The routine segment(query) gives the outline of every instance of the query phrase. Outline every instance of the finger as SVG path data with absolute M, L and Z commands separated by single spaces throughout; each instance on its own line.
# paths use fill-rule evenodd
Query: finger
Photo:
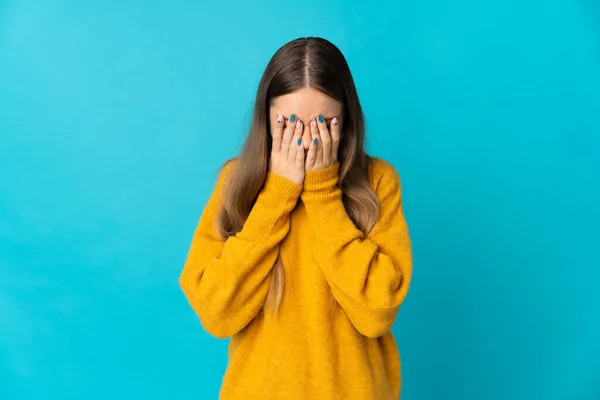
M 288 150 L 289 150 L 292 140 L 295 128 L 295 125 L 297 121 L 295 114 L 291 114 L 291 115 L 287 123 L 287 125 L 284 129 L 282 141 L 281 145 L 281 149 Z M 287 154 L 289 153 L 284 153 Z
M 317 155 L 318 142 L 318 138 L 317 137 L 313 137 L 306 155 L 305 168 L 307 170 L 308 170 L 313 167 L 314 167 Z
M 302 145 L 302 141 L 301 139 L 303 131 L 303 125 L 301 121 L 297 119 L 295 126 L 294 135 L 292 139 L 292 143 L 290 145 L 288 160 L 294 157 L 296 153 L 297 149 L 295 148 Z
M 320 138 L 319 130 L 318 128 L 316 119 L 313 119 L 310 124 L 310 128 L 311 138 L 313 141 L 316 137 L 318 143 Z
M 276 153 L 280 152 L 283 133 L 283 118 L 281 115 L 277 115 L 276 121 L 276 125 L 272 127 L 272 134 L 273 140 L 272 151 Z
M 313 119 L 310 124 L 311 142 L 307 156 L 307 167 L 313 167 L 317 161 L 318 151 L 320 151 L 321 146 L 320 145 L 320 137 L 317 124 L 316 119 Z M 309 156 L 311 160 L 308 162 Z
M 295 170 L 300 171 L 302 171 L 305 167 L 305 156 L 304 147 L 302 146 L 302 142 L 301 138 L 299 138 L 297 143 L 298 143 L 297 147 L 296 147 Z
M 315 137 L 317 140 L 317 145 L 315 159 L 315 164 L 323 162 L 322 161 L 323 148 L 321 144 L 321 140 L 317 123 L 316 119 L 312 119 L 310 126 L 311 132 L 311 136 L 314 142 Z
M 332 160 L 331 158 L 332 163 L 338 162 L 338 152 L 340 141 L 340 127 L 338 118 L 335 116 L 331 122 L 330 132 L 331 130 L 331 152 Z
M 317 119 L 317 122 L 322 150 L 323 164 L 328 167 L 331 159 L 331 138 L 325 120 L 320 113 Z

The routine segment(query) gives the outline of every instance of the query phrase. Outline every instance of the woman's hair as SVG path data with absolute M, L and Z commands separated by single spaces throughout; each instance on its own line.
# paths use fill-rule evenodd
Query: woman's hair
M 340 140 L 338 158 L 340 163 L 339 182 L 344 206 L 351 220 L 366 235 L 374 226 L 378 218 L 379 202 L 369 182 L 371 159 L 365 152 L 365 123 L 356 88 L 348 65 L 341 51 L 329 41 L 315 37 L 295 39 L 286 44 L 275 53 L 266 67 L 257 90 L 251 126 L 246 141 L 237 159 L 236 167 L 232 168 L 222 194 L 223 205 L 217 217 L 217 227 L 223 240 L 241 230 L 253 206 L 266 178 L 272 143 L 270 132 L 269 115 L 270 104 L 276 97 L 288 94 L 305 87 L 314 88 L 339 101 L 343 107 L 343 130 Z M 284 270 L 279 256 L 271 272 L 270 285 L 264 308 L 271 309 L 276 315 L 283 297 L 284 285 Z M 332 314 L 336 303 L 332 295 Z

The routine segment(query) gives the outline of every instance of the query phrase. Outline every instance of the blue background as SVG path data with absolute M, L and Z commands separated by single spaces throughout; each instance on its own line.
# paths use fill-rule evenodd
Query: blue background
M 226 341 L 206 335 L 176 284 L 197 221 L 213 186 L 215 168 L 238 151 L 248 123 L 256 87 L 266 63 L 279 46 L 299 36 L 314 35 L 331 39 L 347 56 L 367 115 L 370 153 L 392 161 L 403 178 L 405 208 L 414 244 L 414 283 L 394 327 L 403 362 L 403 399 L 600 399 L 599 207 L 600 175 L 600 4 L 596 1 L 436 0 L 384 1 L 220 2 L 210 6 L 190 1 L 0 1 L 0 399 L 216 398 L 226 365 Z

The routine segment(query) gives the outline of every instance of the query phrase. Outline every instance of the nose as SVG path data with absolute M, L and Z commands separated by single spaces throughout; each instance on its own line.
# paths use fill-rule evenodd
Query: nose
M 303 130 L 302 142 L 305 150 L 308 150 L 312 137 L 310 131 L 310 127 L 309 127 L 305 125 L 304 132 Z

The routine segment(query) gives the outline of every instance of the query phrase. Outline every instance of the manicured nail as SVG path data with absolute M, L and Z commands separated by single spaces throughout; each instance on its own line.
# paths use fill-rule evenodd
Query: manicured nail
M 332 121 L 333 125 L 337 125 L 338 123 L 337 117 L 334 117 Z
M 317 138 L 314 138 L 313 141 L 313 142 L 316 146 L 317 142 Z
M 282 122 L 282 118 L 281 115 L 278 115 L 277 118 L 277 123 L 281 123 Z
M 296 129 L 301 129 L 302 125 L 302 123 L 298 120 L 296 124 Z
M 295 114 L 291 114 L 290 118 L 290 122 L 293 122 L 291 123 L 295 122 L 296 118 Z
M 322 123 L 324 122 L 324 119 L 322 115 L 320 114 L 319 113 L 318 118 L 319 122 Z
M 302 143 L 302 139 L 300 138 L 298 138 L 298 141 L 297 142 L 299 147 Z
M 311 125 L 314 127 L 318 126 L 317 125 L 317 123 L 315 119 L 314 118 L 311 122 Z

